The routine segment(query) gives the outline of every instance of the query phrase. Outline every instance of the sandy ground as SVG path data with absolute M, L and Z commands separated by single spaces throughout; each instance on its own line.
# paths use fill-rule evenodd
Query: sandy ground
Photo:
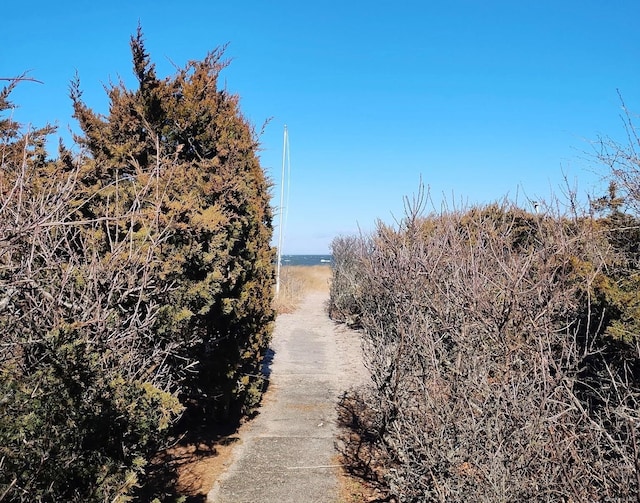
M 335 503 L 344 500 L 344 476 L 334 444 L 337 431 L 336 418 L 336 404 L 343 391 L 366 380 L 366 371 L 362 363 L 360 339 L 357 333 L 336 325 L 327 318 L 325 306 L 328 296 L 326 292 L 309 292 L 298 310 L 291 314 L 280 315 L 277 320 L 272 345 L 274 355 L 271 370 L 270 384 L 258 416 L 239 430 L 236 442 L 221 452 L 217 462 L 201 475 L 214 480 L 206 501 L 213 503 L 252 503 L 258 502 Z

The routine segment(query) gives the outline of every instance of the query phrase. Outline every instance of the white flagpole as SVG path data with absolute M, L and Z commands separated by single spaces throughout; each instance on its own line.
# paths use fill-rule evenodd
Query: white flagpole
M 280 279 L 282 256 L 282 252 L 284 229 L 284 205 L 285 183 L 285 169 L 288 152 L 288 130 L 286 124 L 284 127 L 283 154 L 282 161 L 281 186 L 280 204 L 279 209 L 280 210 L 279 217 L 279 234 L 277 252 L 276 279 L 276 286 L 275 293 L 277 297 L 280 290 Z

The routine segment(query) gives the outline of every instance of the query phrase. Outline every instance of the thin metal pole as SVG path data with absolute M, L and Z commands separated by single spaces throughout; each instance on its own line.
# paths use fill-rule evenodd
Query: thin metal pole
M 276 280 L 276 286 L 275 293 L 277 297 L 280 290 L 280 279 L 282 256 L 283 236 L 284 204 L 285 182 L 285 171 L 288 149 L 288 130 L 286 124 L 284 128 L 283 151 L 281 181 L 281 191 L 279 211 L 279 235 L 277 251 Z

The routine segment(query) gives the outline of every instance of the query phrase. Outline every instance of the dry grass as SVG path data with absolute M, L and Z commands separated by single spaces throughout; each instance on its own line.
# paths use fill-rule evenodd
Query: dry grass
M 294 312 L 298 307 L 307 292 L 313 291 L 328 292 L 332 271 L 330 266 L 326 265 L 318 265 L 314 266 L 286 266 L 282 268 L 280 282 L 280 293 L 274 301 L 274 307 L 278 314 L 289 313 Z
M 382 499 L 379 493 L 374 489 L 366 484 L 363 480 L 353 476 L 343 470 L 338 477 L 339 485 L 339 490 L 338 503 L 366 503 L 380 501 L 390 501 L 387 499 Z
M 171 461 L 177 469 L 177 476 L 176 487 L 178 494 L 188 497 L 187 501 L 205 501 L 207 493 L 211 490 L 215 482 L 231 463 L 233 458 L 233 449 L 239 438 L 236 434 L 216 441 L 212 443 L 188 444 L 176 446 L 168 452 Z

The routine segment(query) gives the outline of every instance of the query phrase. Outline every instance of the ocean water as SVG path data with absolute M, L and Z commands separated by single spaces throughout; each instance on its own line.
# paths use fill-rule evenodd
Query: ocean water
M 289 265 L 292 266 L 303 266 L 326 265 L 330 265 L 332 262 L 332 255 L 282 255 L 282 265 L 285 266 Z

